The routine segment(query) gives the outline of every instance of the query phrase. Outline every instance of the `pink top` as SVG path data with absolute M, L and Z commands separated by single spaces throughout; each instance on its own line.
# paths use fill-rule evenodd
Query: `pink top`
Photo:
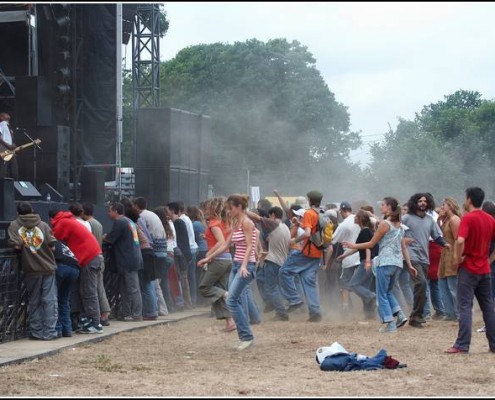
M 239 228 L 233 231 L 232 238 L 232 242 L 235 246 L 234 260 L 242 263 L 246 254 L 247 246 L 246 240 L 244 232 L 242 228 L 242 224 L 238 224 L 241 226 Z M 251 253 L 249 257 L 249 262 L 256 262 L 255 254 L 257 242 L 257 231 L 253 226 L 252 239 L 252 246 Z

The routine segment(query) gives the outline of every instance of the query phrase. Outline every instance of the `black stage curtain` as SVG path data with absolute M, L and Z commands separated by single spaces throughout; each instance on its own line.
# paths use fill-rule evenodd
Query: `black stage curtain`
M 116 55 L 116 4 L 80 4 L 77 11 L 82 14 L 82 48 L 81 67 L 82 71 L 79 75 L 78 83 L 81 87 L 81 92 L 83 107 L 81 122 L 82 131 L 79 135 L 78 157 L 83 165 L 106 164 L 115 164 L 116 160 Z M 112 179 L 114 168 L 110 165 L 107 169 L 107 179 Z

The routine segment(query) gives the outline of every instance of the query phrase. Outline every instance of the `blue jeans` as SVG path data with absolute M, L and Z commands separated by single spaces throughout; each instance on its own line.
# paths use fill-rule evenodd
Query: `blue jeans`
M 493 299 L 491 293 L 491 283 L 490 274 L 478 275 L 470 273 L 462 267 L 459 267 L 457 291 L 459 314 L 459 325 L 458 336 L 453 346 L 462 350 L 469 351 L 472 331 L 472 317 L 473 299 L 475 295 L 481 309 L 486 329 L 486 336 L 488 340 L 489 347 L 492 352 L 495 352 L 495 315 Z
M 197 298 L 198 286 L 196 277 L 197 271 L 196 273 L 197 267 L 196 262 L 198 251 L 198 249 L 191 249 L 191 253 L 192 257 L 188 264 L 188 269 L 187 273 L 189 284 L 189 288 L 192 305 L 194 308 L 197 303 Z
M 355 293 L 362 299 L 363 303 L 368 304 L 376 298 L 376 294 L 369 289 L 372 283 L 373 275 L 371 269 L 368 271 L 366 271 L 365 266 L 365 260 L 362 260 L 357 268 L 355 268 L 354 273 L 348 285 L 351 290 Z
M 265 288 L 268 299 L 274 306 L 276 313 L 280 315 L 287 315 L 287 312 L 283 302 L 282 296 L 280 290 L 279 276 L 280 266 L 270 261 L 265 261 L 264 269 L 265 281 Z
M 401 309 L 406 309 L 412 310 L 414 299 L 413 290 L 412 292 L 410 281 L 410 274 L 407 267 L 407 263 L 403 263 L 403 267 L 400 271 L 395 285 L 392 292 L 401 305 Z M 406 303 L 401 302 L 402 297 Z
M 378 311 L 382 323 L 387 323 L 394 320 L 394 315 L 401 310 L 400 306 L 392 291 L 398 277 L 400 270 L 399 266 L 393 266 L 380 266 L 376 268 L 376 291 Z
M 258 289 L 259 292 L 265 306 L 273 306 L 270 299 L 269 293 L 267 293 L 266 280 L 266 260 L 263 266 L 258 266 L 258 267 L 256 271 L 256 282 Z
M 299 275 L 295 275 L 294 282 L 299 293 L 301 298 L 304 298 L 305 296 L 304 290 L 302 286 L 301 280 Z M 288 301 L 288 295 L 287 293 L 282 285 L 280 278 L 280 270 L 279 272 L 279 286 L 280 292 L 283 298 Z M 289 256 L 301 252 L 298 250 L 290 250 L 289 252 Z
M 239 271 L 241 264 L 240 262 L 234 261 L 230 275 L 229 280 L 227 303 L 227 306 L 232 315 L 237 327 L 237 332 L 241 341 L 246 341 L 253 340 L 254 337 L 248 321 L 248 316 L 242 302 L 243 294 L 248 286 L 255 278 L 255 273 L 256 267 L 255 263 L 248 263 L 247 268 L 249 273 L 247 277 L 244 278 L 240 276 Z
M 439 285 L 442 298 L 445 309 L 445 312 L 448 317 L 456 319 L 458 318 L 457 305 L 457 276 L 456 275 L 443 278 L 439 278 Z
M 144 274 L 144 270 L 139 270 L 139 278 L 140 288 L 142 300 L 142 313 L 143 317 L 154 317 L 158 316 L 157 295 L 156 297 L 155 280 L 147 280 Z
M 64 333 L 68 334 L 72 333 L 72 324 L 70 316 L 70 301 L 73 289 L 80 273 L 80 270 L 64 264 L 57 264 L 56 274 L 56 278 L 58 298 L 58 318 L 56 326 L 57 333 Z
M 495 300 L 495 262 L 491 263 L 491 290 L 492 296 Z
M 320 258 L 311 258 L 303 255 L 301 250 L 290 254 L 286 261 L 279 271 L 279 276 L 281 285 L 286 294 L 289 305 L 295 305 L 303 302 L 301 295 L 296 286 L 294 278 L 298 275 L 301 279 L 302 286 L 305 294 L 308 305 L 310 315 L 320 314 L 320 302 L 317 284 L 317 274 L 320 262 Z
M 248 315 L 250 324 L 257 324 L 261 322 L 261 315 L 258 307 L 254 298 L 252 287 L 252 283 L 249 283 L 243 293 L 242 297 L 241 302 L 244 308 L 246 315 Z M 256 277 L 256 272 L 255 275 Z
M 437 280 L 433 280 L 427 279 L 427 301 L 424 308 L 424 316 L 431 314 L 431 306 L 432 306 L 436 314 L 441 315 L 445 315 L 445 308 L 442 299 L 439 285 Z

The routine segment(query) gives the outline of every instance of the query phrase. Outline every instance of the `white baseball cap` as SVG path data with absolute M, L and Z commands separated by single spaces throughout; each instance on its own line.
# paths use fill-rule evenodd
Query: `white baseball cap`
M 292 210 L 292 212 L 295 216 L 296 215 L 300 217 L 303 217 L 306 211 L 306 210 L 302 208 L 297 210 Z

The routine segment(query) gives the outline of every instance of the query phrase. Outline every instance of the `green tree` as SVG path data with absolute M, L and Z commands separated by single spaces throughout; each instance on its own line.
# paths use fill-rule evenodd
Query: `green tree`
M 438 199 L 453 195 L 462 201 L 464 188 L 475 185 L 483 187 L 489 196 L 493 196 L 495 184 L 490 171 L 494 167 L 495 153 L 495 102 L 482 99 L 481 94 L 474 91 L 459 90 L 453 94 L 444 96 L 444 100 L 423 107 L 412 122 L 401 118 L 396 130 L 386 134 L 384 142 L 371 147 L 372 161 L 366 173 L 369 191 L 375 196 L 382 196 L 386 193 L 399 193 L 397 197 L 406 196 L 418 191 L 429 191 Z
M 296 41 L 289 42 L 285 39 L 273 39 L 265 43 L 255 39 L 229 44 L 220 43 L 191 46 L 180 51 L 174 59 L 162 64 L 161 75 L 161 105 L 212 116 L 211 132 L 210 177 L 217 193 L 224 194 L 246 190 L 247 171 L 250 170 L 251 184 L 261 186 L 262 194 L 269 195 L 275 186 L 287 193 L 315 188 L 329 192 L 333 176 L 339 175 L 336 166 L 340 169 L 353 166 L 348 159 L 350 150 L 357 148 L 361 144 L 359 133 L 349 131 L 350 122 L 347 108 L 336 100 L 315 65 L 316 61 L 307 48 Z

